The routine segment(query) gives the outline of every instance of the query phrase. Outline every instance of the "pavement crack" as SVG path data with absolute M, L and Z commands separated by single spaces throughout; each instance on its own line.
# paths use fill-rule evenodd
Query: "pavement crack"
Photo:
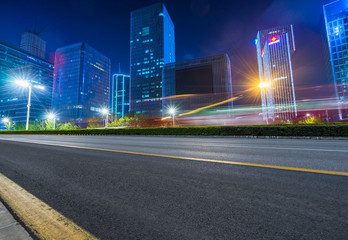
M 17 222 L 13 222 L 13 223 L 2 226 L 0 226 L 0 230 L 13 226 L 17 224 Z

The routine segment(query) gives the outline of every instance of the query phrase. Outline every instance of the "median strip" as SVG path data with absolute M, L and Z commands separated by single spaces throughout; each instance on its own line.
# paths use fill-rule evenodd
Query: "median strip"
M 25 225 L 28 228 L 40 239 L 79 240 L 91 240 L 98 239 L 55 210 L 45 203 L 40 200 L 0 173 L 0 197 L 12 210 Z
M 292 171 L 312 173 L 343 176 L 348 176 L 348 172 L 343 172 L 323 170 L 311 169 L 291 167 L 281 166 L 262 164 L 249 163 L 230 161 L 199 158 L 187 157 L 177 156 L 165 155 L 149 153 L 145 153 L 128 151 L 108 149 L 96 148 L 79 146 L 67 145 L 47 143 L 43 143 L 34 141 L 29 142 L 23 141 L 18 141 L 20 142 L 36 144 L 61 147 L 81 149 L 101 151 L 120 153 L 127 154 L 139 155 L 166 158 L 178 159 L 194 161 L 214 163 L 218 163 L 232 165 L 244 166 L 264 168 L 283 170 Z

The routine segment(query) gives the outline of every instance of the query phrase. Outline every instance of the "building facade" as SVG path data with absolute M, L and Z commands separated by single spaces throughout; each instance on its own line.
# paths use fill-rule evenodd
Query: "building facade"
M 14 84 L 16 80 L 22 80 L 31 81 L 36 86 L 41 85 L 44 89 L 39 89 L 33 88 L 32 93 L 31 102 L 30 119 L 31 121 L 44 119 L 46 114 L 51 109 L 52 86 L 54 65 L 42 59 L 34 57 L 23 51 L 8 45 L 4 43 L 0 43 L 0 118 L 9 117 L 12 121 L 17 122 L 26 123 L 28 98 L 29 92 L 27 88 L 22 88 Z
M 279 119 L 287 121 L 291 121 L 297 117 L 297 110 L 293 76 L 292 65 L 292 55 L 296 51 L 292 25 L 282 27 L 274 28 L 261 31 L 258 32 L 256 41 L 259 70 L 262 106 L 263 112 L 263 117 L 265 121 Z
M 114 74 L 112 78 L 111 91 L 111 108 L 110 108 L 113 114 L 115 114 L 120 117 L 124 117 L 129 112 L 130 98 L 129 100 L 130 86 L 130 77 L 129 75 L 119 74 Z
M 36 57 L 38 57 L 44 59 L 45 59 L 46 47 L 46 42 L 40 37 L 38 33 L 31 31 L 27 31 L 22 34 L 20 46 L 21 49 Z
M 69 121 L 73 121 L 83 127 L 89 118 L 96 117 L 101 117 L 101 110 L 109 106 L 110 82 L 110 59 L 106 57 L 85 43 L 80 43 L 57 49 L 55 59 L 55 66 L 53 86 L 53 98 L 52 102 L 53 108 L 60 120 L 65 122 Z
M 329 47 L 330 58 L 335 86 L 336 94 L 338 100 L 339 110 L 339 115 L 340 119 L 348 119 L 348 111 L 347 107 L 348 101 L 348 36 L 348 0 L 338 0 L 323 6 L 324 10 L 324 15 L 326 27 L 328 45 Z
M 163 3 L 158 3 L 132 12 L 131 15 L 130 59 L 131 85 L 130 100 L 130 111 L 133 113 L 142 113 L 152 117 L 157 117 L 162 115 L 162 73 L 164 65 L 168 63 L 175 62 L 175 36 L 174 25 L 166 8 Z
M 221 102 L 224 102 L 223 106 L 230 108 L 233 108 L 232 93 L 231 65 L 230 60 L 227 54 L 221 54 L 223 55 L 218 55 L 188 60 L 181 62 L 166 64 L 163 73 L 163 116 L 169 115 L 165 110 L 172 107 L 179 108 L 178 110 L 182 113 L 189 112 L 196 109 Z

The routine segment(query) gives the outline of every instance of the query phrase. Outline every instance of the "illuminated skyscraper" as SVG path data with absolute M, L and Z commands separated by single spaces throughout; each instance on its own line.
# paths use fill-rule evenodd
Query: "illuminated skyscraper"
M 342 109 L 342 106 L 348 104 L 348 0 L 337 0 L 324 6 L 324 16 L 326 25 L 328 45 L 329 46 L 330 58 L 332 69 L 333 75 L 339 107 L 339 111 L 340 119 L 348 119 L 348 109 Z
M 39 58 L 45 59 L 46 46 L 46 42 L 41 38 L 40 37 L 38 33 L 31 31 L 27 31 L 23 33 L 21 39 L 20 48 L 25 51 L 36 57 L 41 57 Z
M 106 57 L 85 43 L 79 43 L 56 50 L 53 88 L 53 102 L 52 100 L 53 109 L 57 114 L 61 121 L 76 121 L 81 127 L 90 117 L 100 117 L 102 109 L 109 106 L 110 74 L 110 60 Z
M 112 79 L 111 94 L 111 109 L 112 113 L 116 114 L 121 117 L 124 117 L 125 114 L 129 113 L 129 104 L 130 82 L 130 77 L 129 75 L 119 74 L 114 74 Z
M 265 121 L 279 119 L 286 120 L 291 120 L 297 117 L 297 109 L 296 102 L 293 79 L 292 66 L 291 59 L 292 55 L 295 51 L 295 45 L 292 25 L 269 29 L 258 32 L 256 43 L 259 69 L 263 116 Z
M 159 3 L 131 12 L 131 40 L 130 44 L 131 72 L 131 80 L 130 111 L 134 113 L 143 113 L 149 116 L 161 116 L 162 108 L 162 71 L 165 64 L 175 62 L 175 38 L 174 25 L 166 8 L 163 3 Z
M 12 121 L 17 122 L 26 123 L 28 96 L 28 89 L 19 87 L 13 83 L 17 80 L 24 80 L 31 81 L 35 85 L 40 85 L 44 87 L 44 90 L 41 90 L 33 88 L 31 100 L 30 121 L 38 120 L 42 120 L 45 118 L 45 114 L 49 111 L 51 107 L 53 74 L 54 68 L 53 64 L 39 58 L 34 57 L 23 51 L 3 43 L 0 43 L 0 119 L 4 117 L 9 117 Z

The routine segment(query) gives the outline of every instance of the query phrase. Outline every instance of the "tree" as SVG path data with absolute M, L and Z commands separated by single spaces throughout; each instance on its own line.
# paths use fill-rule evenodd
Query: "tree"
M 124 118 L 125 118 L 126 125 L 129 127 L 136 128 L 143 127 L 145 123 L 146 117 L 144 114 L 126 114 Z
M 7 121 L 9 122 L 5 122 L 5 126 L 7 130 L 12 130 L 12 129 L 15 125 L 15 123 L 11 121 Z
M 45 122 L 45 129 L 48 130 L 54 130 L 54 120 L 45 120 L 44 124 Z
M 127 126 L 127 123 L 125 118 L 120 118 L 116 120 L 109 124 L 108 123 L 108 127 L 123 127 Z
M 68 130 L 79 129 L 79 128 L 75 123 L 71 122 L 66 122 L 68 123 L 62 123 L 58 124 L 57 129 L 62 130 Z
M 109 127 L 131 127 L 135 128 L 138 127 L 142 127 L 146 125 L 146 116 L 143 114 L 126 114 L 123 118 L 119 118 L 118 120 L 111 122 L 113 123 L 108 124 Z
M 321 123 L 322 121 L 320 118 L 316 117 L 315 117 L 309 116 L 311 117 L 306 117 L 308 118 L 302 121 L 299 121 L 300 124 L 310 124 Z
M 88 124 L 87 129 L 91 129 L 102 128 L 103 126 L 102 121 L 101 119 L 96 117 L 93 117 L 87 120 Z
M 46 130 L 46 121 L 42 121 L 44 120 L 40 121 L 37 122 L 39 130 Z
M 26 124 L 21 122 L 17 122 L 14 126 L 14 130 L 25 130 L 26 128 Z
M 44 130 L 46 129 L 46 125 L 45 121 L 33 121 L 35 122 L 31 122 L 29 125 L 29 130 Z
M 29 130 L 40 130 L 38 125 L 37 122 L 31 122 L 33 123 L 29 123 Z

